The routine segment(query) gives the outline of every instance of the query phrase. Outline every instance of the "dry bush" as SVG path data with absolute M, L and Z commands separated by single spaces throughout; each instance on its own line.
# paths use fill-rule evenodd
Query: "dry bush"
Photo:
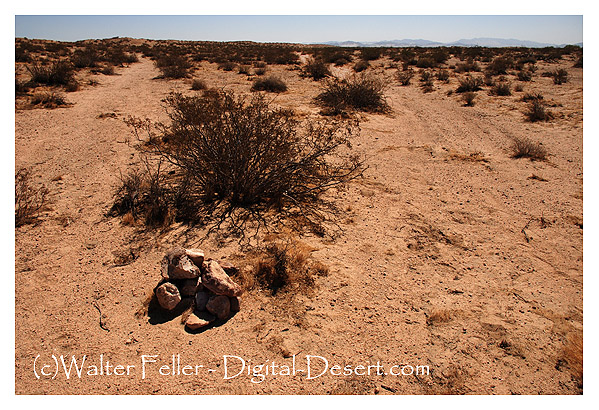
M 462 94 L 462 99 L 463 101 L 465 106 L 471 107 L 475 105 L 476 92 L 466 92 Z
M 112 76 L 110 75 L 115 75 L 115 71 L 113 66 L 108 66 L 108 65 L 103 67 L 98 71 L 102 74 Z
M 468 75 L 463 78 L 459 80 L 460 84 L 456 91 L 458 93 L 469 92 L 480 91 L 483 84 L 483 79 L 480 77 L 473 77 L 470 75 Z
M 353 66 L 353 70 L 356 72 L 361 72 L 369 68 L 370 66 L 370 64 L 365 60 L 360 60 Z
M 63 61 L 58 61 L 49 65 L 43 65 L 36 63 L 26 67 L 31 76 L 31 82 L 39 84 L 50 85 L 66 85 L 73 81 L 74 81 L 74 71 L 73 67 L 69 62 Z
M 448 84 L 450 76 L 449 71 L 443 69 L 438 71 L 436 76 L 437 78 L 437 80 L 442 81 Z
M 439 310 L 435 310 L 430 313 L 427 318 L 426 323 L 430 326 L 441 323 L 446 323 L 450 321 L 454 318 L 454 312 L 444 309 Z
M 260 76 L 264 75 L 267 71 L 268 70 L 264 67 L 259 67 L 261 68 L 255 68 L 254 70 L 254 74 L 258 76 Z
M 175 79 L 189 77 L 189 71 L 192 66 L 187 57 L 188 56 L 177 54 L 166 54 L 159 57 L 155 60 L 155 65 L 162 73 L 162 78 L 170 78 Z
M 59 106 L 63 106 L 67 104 L 64 96 L 58 93 L 52 92 L 35 92 L 32 97 L 30 101 L 32 105 L 41 105 L 45 108 L 54 108 Z
M 192 90 L 196 91 L 205 90 L 207 89 L 207 85 L 205 81 L 200 79 L 195 79 L 192 81 L 191 88 Z
M 218 69 L 220 69 L 224 71 L 233 71 L 237 66 L 238 65 L 233 62 L 229 61 L 224 61 L 226 62 L 223 62 L 218 65 Z
M 250 257 L 250 269 L 246 269 L 241 272 L 239 279 L 242 283 L 243 287 L 249 290 L 258 288 L 268 291 L 273 297 L 280 293 L 304 293 L 314 288 L 316 276 L 328 276 L 328 267 L 321 262 L 311 260 L 310 254 L 313 249 L 299 241 L 287 238 L 285 239 L 277 239 L 254 251 Z
M 535 160 L 543 161 L 547 159 L 548 154 L 547 151 L 541 144 L 532 142 L 528 139 L 522 138 L 515 138 L 511 148 L 512 150 L 512 158 L 528 158 L 534 161 Z
M 509 83 L 505 82 L 498 82 L 492 87 L 490 91 L 492 95 L 501 96 L 510 96 L 511 94 L 511 88 Z
M 538 100 L 543 100 L 544 96 L 540 93 L 526 93 L 521 99 L 522 101 L 527 102 Z
M 248 65 L 240 65 L 238 68 L 238 73 L 241 74 L 249 75 L 250 73 L 251 67 Z
M 34 187 L 31 180 L 30 171 L 24 168 L 20 168 L 15 175 L 15 226 L 18 227 L 35 221 L 46 206 L 49 192 L 45 186 Z
M 525 115 L 530 122 L 544 121 L 548 121 L 553 118 L 553 114 L 545 109 L 543 102 L 540 99 L 536 98 L 530 101 L 527 111 L 526 110 Z
M 513 59 L 508 56 L 499 56 L 495 58 L 490 62 L 485 71 L 490 75 L 503 75 L 507 74 L 507 70 L 513 67 L 514 63 Z
M 527 82 L 532 81 L 533 74 L 531 71 L 527 70 L 522 70 L 518 72 L 517 77 L 519 81 L 522 81 Z
M 307 63 L 303 69 L 303 76 L 311 78 L 316 81 L 320 80 L 331 75 L 328 64 L 323 61 L 319 59 L 310 59 Z
M 277 77 L 273 76 L 269 76 L 269 77 L 257 79 L 253 84 L 252 91 L 263 91 L 279 93 L 282 92 L 287 91 L 287 86 L 284 81 Z
M 389 112 L 390 108 L 385 99 L 384 90 L 386 87 L 385 83 L 380 79 L 362 74 L 363 75 L 355 75 L 348 79 L 327 81 L 321 93 L 315 97 L 316 102 L 329 110 L 327 113 L 334 114 L 340 114 L 350 110 L 354 110 L 383 113 Z
M 402 86 L 406 86 L 409 85 L 411 80 L 414 76 L 414 70 L 410 69 L 406 70 L 400 71 L 397 72 L 397 78 L 399 82 L 400 82 Z
M 551 71 L 551 75 L 553 78 L 554 84 L 559 85 L 560 85 L 567 82 L 568 80 L 568 74 L 567 70 L 563 69 L 559 69 L 552 72 Z
M 153 137 L 143 121 L 128 121 L 138 136 L 141 131 L 151 136 L 145 147 L 146 151 L 163 159 L 174 168 L 175 185 L 179 186 L 179 200 L 172 205 L 180 219 L 191 219 L 211 224 L 211 230 L 218 229 L 225 221 L 231 233 L 245 236 L 244 228 L 251 224 L 264 227 L 268 224 L 289 221 L 299 227 L 319 224 L 327 219 L 329 207 L 320 198 L 323 193 L 334 186 L 339 186 L 360 175 L 363 168 L 362 161 L 349 153 L 349 139 L 357 129 L 350 124 L 332 121 L 296 120 L 291 111 L 271 107 L 263 95 L 256 95 L 249 101 L 228 92 L 212 90 L 201 96 L 186 97 L 180 94 L 172 94 L 164 100 L 171 123 L 156 125 L 161 133 L 160 137 Z

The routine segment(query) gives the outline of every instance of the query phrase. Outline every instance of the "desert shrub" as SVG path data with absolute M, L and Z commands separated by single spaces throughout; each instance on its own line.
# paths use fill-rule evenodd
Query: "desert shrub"
M 270 76 L 265 78 L 261 78 L 254 81 L 252 88 L 252 91 L 262 91 L 273 92 L 277 93 L 287 91 L 287 86 L 282 79 L 274 76 Z
M 229 61 L 224 61 L 226 62 L 221 63 L 218 65 L 218 69 L 220 69 L 224 71 L 233 71 L 237 66 L 238 65 L 233 62 Z
M 66 85 L 74 80 L 74 70 L 72 65 L 65 61 L 58 61 L 49 65 L 43 65 L 36 63 L 26 67 L 31 76 L 31 82 L 39 84 L 50 85 Z
M 397 78 L 401 84 L 402 86 L 406 86 L 410 84 L 410 82 L 414 75 L 414 70 L 410 69 L 405 70 L 397 72 Z
M 583 58 L 581 55 L 577 60 L 573 66 L 575 68 L 583 68 Z
M 15 47 L 15 62 L 29 62 L 31 59 L 31 57 L 26 49 L 21 45 Z
M 207 86 L 204 80 L 198 79 L 193 79 L 191 86 L 191 89 L 195 91 L 198 91 L 207 89 Z
M 162 73 L 162 78 L 170 78 L 174 79 L 183 78 L 187 77 L 189 74 L 189 70 L 192 66 L 186 56 L 177 54 L 167 54 L 161 56 L 155 60 L 155 65 Z
M 499 82 L 493 86 L 491 90 L 491 94 L 493 95 L 500 96 L 510 96 L 511 94 L 511 88 L 509 83 L 505 82 Z
M 448 71 L 443 69 L 438 71 L 436 76 L 438 81 L 449 82 L 449 80 L 450 76 Z
M 326 220 L 326 212 L 322 211 L 320 196 L 331 187 L 343 184 L 360 175 L 362 162 L 341 150 L 356 129 L 345 124 L 331 121 L 319 122 L 308 120 L 302 123 L 295 119 L 290 111 L 271 107 L 263 95 L 255 95 L 250 101 L 227 92 L 213 90 L 201 96 L 186 97 L 180 94 L 172 94 L 164 100 L 171 123 L 167 125 L 159 124 L 162 136 L 151 138 L 146 145 L 147 152 L 158 156 L 173 166 L 184 196 L 171 206 L 176 210 L 184 206 L 193 211 L 180 214 L 210 224 L 212 229 L 218 229 L 223 222 L 229 225 L 229 233 L 245 235 L 246 224 L 259 227 L 272 223 L 288 221 L 301 227 Z M 143 122 L 130 121 L 135 133 L 146 132 Z
M 28 92 L 30 88 L 30 84 L 28 82 L 22 81 L 20 81 L 15 75 L 15 93 L 16 95 L 20 95 L 24 94 Z
M 494 58 L 491 63 L 488 64 L 486 71 L 489 75 L 503 75 L 507 74 L 507 70 L 513 67 L 514 63 L 512 58 L 508 56 L 500 56 Z
M 380 58 L 383 51 L 383 49 L 382 48 L 372 47 L 367 47 L 369 48 L 364 48 L 360 49 L 360 55 L 363 61 L 372 61 L 376 60 Z
M 460 84 L 456 91 L 459 93 L 472 91 L 480 91 L 483 84 L 483 79 L 480 77 L 475 77 L 468 75 L 463 78 L 459 80 Z
M 46 108 L 54 108 L 60 106 L 66 105 L 66 101 L 63 95 L 53 92 L 35 92 L 32 97 L 30 101 L 32 105 L 41 105 Z
M 522 101 L 527 102 L 537 100 L 543 100 L 544 96 L 540 93 L 525 93 L 525 94 L 521 99 Z
M 471 107 L 475 105 L 475 101 L 474 101 L 477 93 L 469 91 L 471 92 L 464 92 L 462 95 L 462 99 L 464 103 L 465 106 L 467 106 Z
M 514 91 L 517 92 L 522 92 L 524 89 L 523 85 L 521 83 L 517 83 L 514 87 Z
M 115 75 L 115 71 L 113 66 L 110 66 L 109 65 L 102 67 L 99 72 L 105 75 Z
M 326 83 L 322 91 L 315 99 L 318 103 L 328 109 L 331 114 L 339 114 L 349 110 L 354 110 L 376 112 L 382 113 L 388 112 L 390 108 L 385 99 L 384 94 L 385 84 L 380 80 L 371 76 L 362 75 L 359 76 L 355 75 L 349 79 L 339 80 L 331 80 Z
M 421 70 L 420 73 L 421 89 L 422 87 L 423 92 L 427 93 L 433 91 L 434 79 L 433 81 L 434 76 L 432 72 L 430 71 L 425 70 Z
M 477 62 L 472 60 L 473 59 L 468 59 L 467 61 L 462 63 L 458 63 L 455 68 L 455 72 L 457 73 L 472 72 L 479 72 L 482 70 L 481 69 Z
M 560 69 L 556 70 L 551 73 L 553 78 L 554 84 L 559 85 L 560 85 L 567 82 L 568 80 L 568 74 L 567 70 L 563 69 Z
M 143 167 L 134 169 L 124 176 L 120 177 L 120 184 L 114 194 L 114 202 L 108 213 L 109 216 L 121 216 L 129 218 L 133 221 L 141 220 L 148 227 L 166 226 L 171 220 L 175 212 L 175 205 L 177 198 L 177 189 L 170 184 L 166 174 L 162 170 L 162 164 L 160 160 L 154 168 L 146 158 L 143 162 Z
M 371 65 L 365 60 L 360 60 L 353 66 L 353 70 L 356 72 L 361 72 L 367 69 Z
M 317 59 L 310 59 L 307 63 L 303 69 L 303 75 L 311 78 L 316 81 L 322 79 L 326 77 L 331 76 L 331 73 L 328 66 L 323 60 Z
M 76 81 L 74 80 L 68 83 L 64 86 L 64 90 L 67 92 L 74 92 L 79 90 L 79 83 Z
M 529 102 L 529 105 L 525 113 L 525 115 L 530 122 L 547 121 L 553 118 L 552 114 L 546 110 L 544 105 L 540 99 L 534 99 Z
M 96 50 L 89 48 L 76 50 L 71 57 L 71 63 L 77 68 L 96 67 L 100 58 Z
M 267 71 L 267 69 L 265 68 L 255 68 L 254 70 L 254 74 L 258 76 L 260 76 L 264 75 Z
M 532 80 L 533 73 L 531 71 L 527 70 L 522 70 L 518 72 L 517 77 L 519 81 L 523 81 L 528 82 Z
M 548 154 L 547 151 L 541 144 L 532 142 L 528 139 L 522 138 L 515 138 L 511 148 L 513 158 L 528 158 L 534 161 L 535 160 L 543 161 L 546 160 Z
M 416 63 L 416 67 L 423 69 L 429 68 L 433 68 L 437 66 L 436 62 L 431 58 L 427 56 L 420 56 L 417 61 Z
M 239 65 L 238 68 L 238 73 L 241 74 L 249 75 L 250 73 L 251 67 L 248 65 Z
M 15 226 L 18 227 L 35 221 L 46 206 L 49 192 L 45 186 L 35 186 L 32 182 L 29 169 L 21 168 L 15 173 Z

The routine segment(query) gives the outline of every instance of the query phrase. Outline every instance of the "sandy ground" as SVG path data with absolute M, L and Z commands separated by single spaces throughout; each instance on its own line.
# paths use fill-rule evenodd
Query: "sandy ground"
M 352 182 L 345 192 L 331 193 L 346 212 L 340 219 L 344 234 L 334 241 L 307 235 L 300 239 L 315 249 L 312 256 L 330 266 L 330 275 L 319 279 L 314 293 L 282 302 L 255 291 L 244 296 L 241 311 L 225 323 L 196 334 L 186 332 L 180 321 L 134 316 L 160 278 L 160 261 L 165 250 L 174 244 L 202 248 L 214 259 L 242 254 L 236 240 L 202 240 L 203 233 L 176 227 L 167 233 L 146 233 L 106 216 L 120 175 L 139 162 L 125 119 L 128 115 L 166 120 L 160 100 L 171 91 L 189 92 L 190 80 L 154 80 L 159 73 L 150 60 L 141 58 L 139 63 L 117 70 L 117 76 L 93 76 L 100 84 L 67 94 L 68 108 L 16 110 L 16 167 L 26 166 L 51 190 L 51 209 L 35 224 L 16 228 L 15 270 L 15 390 L 17 394 L 532 394 L 581 394 L 564 352 L 570 340 L 582 333 L 582 69 L 572 68 L 573 61 L 562 61 L 572 80 L 560 86 L 537 74 L 558 65 L 540 63 L 533 83 L 524 83 L 524 92 L 540 91 L 558 116 L 552 123 L 525 123 L 520 91 L 509 97 L 492 97 L 481 91 L 475 107 L 463 107 L 458 95 L 445 95 L 459 84 L 454 76 L 449 84 L 436 82 L 434 93 L 423 93 L 416 78 L 408 88 L 393 82 L 385 92 L 393 111 L 390 115 L 362 114 L 361 133 L 354 140 L 354 150 L 365 156 L 368 168 L 363 179 Z M 267 375 L 265 367 L 224 381 L 224 355 L 239 356 L 251 365 L 272 364 L 292 366 L 294 353 L 297 368 L 307 369 L 306 354 L 328 359 L 330 371 L 309 380 L 306 373 Z M 282 76 L 290 88 L 273 102 L 309 115 L 319 112 L 310 100 L 319 92 L 319 84 L 279 65 L 271 70 Z M 219 70 L 206 62 L 194 75 L 212 85 L 247 94 L 252 83 L 243 75 Z M 546 163 L 511 158 L 509 149 L 514 136 L 541 141 L 551 155 Z M 72 357 L 85 361 L 83 375 L 66 378 L 60 355 L 68 368 Z M 420 365 L 430 367 L 429 375 L 390 375 Z M 387 375 L 354 373 L 379 362 Z M 181 365 L 204 366 L 173 375 L 172 355 Z M 351 366 L 352 375 L 331 375 L 333 365 Z M 312 358 L 312 377 L 321 372 L 323 359 Z M 239 359 L 229 359 L 228 375 L 239 372 Z M 390 77 L 396 70 L 385 70 L 379 60 L 373 70 Z M 133 260 L 122 267 L 119 262 L 131 254 Z M 485 160 L 467 159 L 475 151 Z M 97 118 L 112 112 L 117 117 Z

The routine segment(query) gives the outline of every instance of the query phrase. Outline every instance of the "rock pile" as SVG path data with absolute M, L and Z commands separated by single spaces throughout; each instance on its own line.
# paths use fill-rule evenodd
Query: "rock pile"
M 194 311 L 187 319 L 185 325 L 192 330 L 196 330 L 208 325 L 216 319 L 225 320 L 240 309 L 240 296 L 243 292 L 241 287 L 230 278 L 229 274 L 233 274 L 237 271 L 236 267 L 227 262 L 220 262 L 205 258 L 204 252 L 198 249 L 191 249 L 175 248 L 168 251 L 161 263 L 162 282 L 154 291 L 159 304 L 163 309 L 171 311 L 178 307 L 184 297 L 193 297 L 194 303 Z

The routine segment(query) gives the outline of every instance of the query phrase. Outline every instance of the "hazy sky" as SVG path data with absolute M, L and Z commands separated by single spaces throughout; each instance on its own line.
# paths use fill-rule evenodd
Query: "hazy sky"
M 290 42 L 307 43 L 350 40 L 359 41 L 375 41 L 410 38 L 444 42 L 450 42 L 463 38 L 486 37 L 508 38 L 558 44 L 583 42 L 583 16 L 472 16 L 399 16 L 395 15 L 363 16 L 354 15 L 338 16 L 293 15 L 279 16 L 236 15 L 216 16 L 98 16 L 49 16 L 15 15 L 15 33 L 16 37 L 22 37 L 72 41 L 93 38 L 107 38 L 115 36 L 154 39 L 204 40 L 223 41 L 248 40 L 263 42 Z

